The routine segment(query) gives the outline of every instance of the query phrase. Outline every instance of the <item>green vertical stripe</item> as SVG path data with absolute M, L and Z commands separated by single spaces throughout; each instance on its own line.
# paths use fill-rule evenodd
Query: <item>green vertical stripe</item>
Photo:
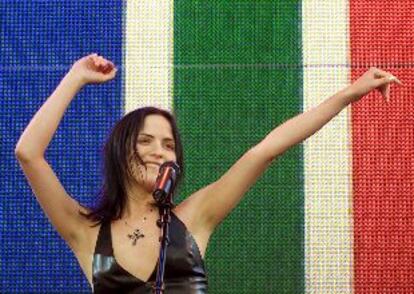
M 174 1 L 174 107 L 176 111 L 185 149 L 186 179 L 181 194 L 186 196 L 217 179 L 246 151 L 257 143 L 277 125 L 301 111 L 302 107 L 302 70 L 301 66 L 300 1 L 264 1 L 236 2 L 224 1 Z M 296 147 L 287 152 L 275 162 L 245 197 L 239 205 L 215 232 L 211 239 L 206 258 L 211 293 L 298 293 L 303 292 L 303 180 L 302 147 Z

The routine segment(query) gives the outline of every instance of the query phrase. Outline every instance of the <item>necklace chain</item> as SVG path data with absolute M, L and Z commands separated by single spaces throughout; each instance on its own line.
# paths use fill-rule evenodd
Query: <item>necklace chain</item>
M 125 225 L 133 229 L 133 231 L 131 234 L 127 234 L 127 237 L 132 241 L 132 245 L 135 246 L 137 242 L 140 238 L 144 238 L 145 236 L 143 232 L 140 228 L 135 228 L 128 224 L 128 223 L 125 219 L 124 221 Z M 147 218 L 145 215 L 144 217 L 141 222 L 141 223 L 145 223 L 147 219 Z M 150 211 L 152 212 L 153 210 L 151 209 Z

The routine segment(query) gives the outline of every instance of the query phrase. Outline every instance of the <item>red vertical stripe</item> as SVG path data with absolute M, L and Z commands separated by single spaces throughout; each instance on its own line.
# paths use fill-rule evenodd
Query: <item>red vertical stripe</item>
M 388 105 L 383 101 L 378 93 L 371 94 L 352 106 L 354 223 L 354 269 L 355 293 L 414 293 L 414 118 L 414 89 L 413 85 L 414 63 L 414 1 L 410 0 L 387 1 L 367 0 L 352 0 L 350 4 L 350 42 L 353 80 L 371 66 L 375 66 L 391 72 L 401 79 L 405 85 L 392 87 L 391 101 Z

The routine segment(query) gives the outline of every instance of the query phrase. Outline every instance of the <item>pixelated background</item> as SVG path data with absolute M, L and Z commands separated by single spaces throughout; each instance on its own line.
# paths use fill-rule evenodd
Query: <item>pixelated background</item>
M 186 173 L 179 201 L 220 177 L 243 153 L 256 144 L 274 128 L 291 117 L 315 106 L 344 87 L 370 67 L 375 66 L 390 71 L 403 81 L 403 87 L 392 86 L 391 103 L 385 103 L 378 93 L 373 93 L 345 109 L 316 135 L 278 157 L 212 237 L 205 259 L 211 293 L 414 293 L 414 160 L 412 154 L 414 140 L 412 91 L 414 3 L 408 0 L 392 1 L 363 0 L 243 1 L 176 1 L 146 0 L 22 1 L 0 0 L 0 65 L 0 190 L 1 234 L 0 239 L 1 293 L 16 292 L 71 293 L 92 291 L 71 251 L 49 223 L 36 200 L 14 156 L 14 147 L 27 124 L 54 89 L 75 60 L 94 51 L 113 61 L 120 70 L 117 78 L 107 84 L 86 86 L 71 103 L 46 153 L 46 157 L 69 194 L 86 206 L 94 204 L 101 182 L 101 151 L 107 135 L 114 123 L 130 110 L 145 105 L 161 106 L 175 111 L 184 146 Z

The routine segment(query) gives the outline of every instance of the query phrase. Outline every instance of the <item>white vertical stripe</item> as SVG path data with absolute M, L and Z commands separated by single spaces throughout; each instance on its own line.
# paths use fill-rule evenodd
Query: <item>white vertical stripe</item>
M 171 65 L 173 62 L 173 0 L 126 0 L 125 37 L 125 54 L 124 58 L 125 70 L 125 113 L 142 106 L 156 106 L 165 109 L 171 110 L 172 104 L 173 67 Z
M 352 239 L 351 158 L 350 107 L 343 111 L 318 133 L 304 143 L 305 193 L 305 281 L 307 293 L 352 293 L 353 259 Z M 304 0 L 302 6 L 303 54 L 304 69 L 303 78 L 304 110 L 317 105 L 325 99 L 346 86 L 349 82 L 348 53 L 348 33 L 349 15 L 348 10 L 349 4 L 347 0 L 326 1 L 322 0 Z

